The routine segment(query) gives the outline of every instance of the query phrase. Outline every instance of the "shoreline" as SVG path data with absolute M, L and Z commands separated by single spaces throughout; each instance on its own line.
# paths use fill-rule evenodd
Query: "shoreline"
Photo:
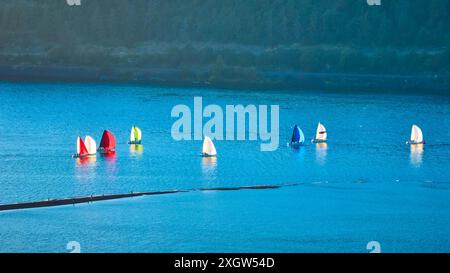
M 409 94 L 419 94 L 450 95 L 450 76 L 433 74 L 419 75 L 362 74 L 330 73 L 310 73 L 293 71 L 256 70 L 257 77 L 250 79 L 242 78 L 222 78 L 212 81 L 208 81 L 209 69 L 205 68 L 192 68 L 191 72 L 181 68 L 163 68 L 117 67 L 113 69 L 89 66 L 74 66 L 52 65 L 47 66 L 25 65 L 0 65 L 0 80 L 15 82 L 61 82 L 84 83 L 112 83 L 157 85 L 167 87 L 187 87 L 233 89 L 268 90 L 278 89 L 285 90 L 315 90 L 339 92 L 363 92 Z M 190 73 L 195 73 L 194 77 Z

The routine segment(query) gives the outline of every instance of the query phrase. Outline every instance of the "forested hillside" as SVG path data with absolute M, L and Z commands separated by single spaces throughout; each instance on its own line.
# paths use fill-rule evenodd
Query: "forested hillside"
M 123 67 L 182 70 L 183 77 L 188 81 L 208 81 L 235 80 L 261 81 L 259 71 L 333 73 L 425 75 L 429 74 L 450 75 L 450 0 L 382 0 L 382 6 L 369 6 L 365 0 L 122 0 L 81 0 L 81 7 L 68 6 L 65 0 L 1 0 L 0 5 L 0 65 L 53 65 L 98 67 L 104 69 Z

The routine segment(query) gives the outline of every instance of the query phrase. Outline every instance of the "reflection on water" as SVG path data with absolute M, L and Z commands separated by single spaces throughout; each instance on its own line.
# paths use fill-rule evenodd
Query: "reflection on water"
M 297 149 L 292 149 L 293 152 L 295 157 L 299 162 L 303 162 L 305 158 L 305 147 L 303 146 L 301 146 Z
M 327 155 L 328 144 L 324 142 L 320 143 L 316 143 L 316 161 L 319 165 L 323 165 L 326 163 L 326 159 Z
M 97 158 L 95 157 L 86 157 L 84 158 L 76 158 L 75 163 L 76 161 L 76 166 L 78 167 L 95 166 Z
M 216 178 L 217 161 L 217 157 L 202 157 L 201 166 L 202 164 L 202 173 L 205 178 L 212 179 L 212 180 Z
M 105 160 L 107 162 L 111 164 L 115 164 L 116 160 L 116 153 L 114 152 L 110 152 L 102 154 L 102 156 Z
M 133 155 L 139 156 L 142 155 L 143 151 L 143 145 L 139 144 L 133 144 L 131 145 L 130 146 L 130 153 Z
M 117 179 L 116 156 L 116 152 L 110 152 L 102 154 L 102 158 L 103 158 L 106 164 L 106 168 L 105 168 L 108 181 L 112 181 Z
M 423 148 L 423 144 L 413 144 L 415 145 L 410 145 L 410 161 L 412 165 L 417 167 L 421 165 L 422 164 Z
M 75 162 L 76 166 L 75 171 L 75 178 L 80 181 L 90 181 L 95 180 L 96 176 L 96 168 L 97 158 L 95 157 L 88 157 L 86 158 L 76 158 Z

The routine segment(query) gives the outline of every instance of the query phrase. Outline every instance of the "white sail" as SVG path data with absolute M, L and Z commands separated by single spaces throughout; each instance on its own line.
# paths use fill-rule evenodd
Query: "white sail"
M 202 154 L 206 156 L 216 156 L 216 149 L 211 139 L 207 136 L 206 135 L 203 144 Z
M 132 143 L 138 143 L 140 142 L 142 138 L 142 134 L 141 130 L 137 127 L 133 126 L 131 129 L 130 135 L 130 139 L 129 142 Z
M 77 137 L 76 145 L 77 145 L 76 153 L 77 155 L 80 154 L 80 144 L 81 138 L 79 137 Z
M 135 138 L 134 127 L 135 129 L 134 125 L 131 129 L 130 136 L 130 142 L 134 142 L 135 140 Z
M 305 142 L 305 137 L 303 132 L 299 127 L 300 135 L 299 143 L 302 144 Z
M 86 148 L 90 156 L 91 155 L 95 155 L 96 153 L 97 148 L 96 147 L 96 143 L 94 139 L 90 136 L 88 134 L 85 138 L 84 143 L 85 141 Z
M 326 129 L 323 124 L 322 125 L 319 121 L 316 132 L 316 141 L 326 141 L 327 139 L 327 134 Z
M 410 139 L 412 144 L 423 143 L 423 135 L 422 131 L 417 125 L 413 125 L 412 128 L 411 135 L 411 139 Z

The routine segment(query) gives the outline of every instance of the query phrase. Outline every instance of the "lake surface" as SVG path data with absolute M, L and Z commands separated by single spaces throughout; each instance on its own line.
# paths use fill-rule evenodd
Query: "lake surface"
M 450 97 L 425 95 L 353 94 L 304 91 L 267 91 L 165 88 L 131 85 L 62 84 L 24 84 L 0 83 L 0 204 L 87 195 L 183 189 L 194 189 L 190 192 L 110 201 L 72 206 L 0 212 L 0 252 L 68 252 L 65 245 L 70 241 L 80 242 L 82 252 L 268 252 L 368 252 L 365 245 L 370 241 L 379 241 L 383 252 L 450 252 Z M 215 160 L 200 158 L 202 141 L 174 141 L 171 136 L 171 128 L 174 121 L 170 114 L 174 105 L 183 104 L 193 107 L 194 96 L 203 96 L 203 105 L 216 104 L 224 107 L 228 104 L 280 105 L 280 148 L 273 152 L 260 152 L 260 141 L 214 141 L 219 155 Z M 91 135 L 99 142 L 103 129 L 109 129 L 115 134 L 118 143 L 116 157 L 98 157 L 88 162 L 80 162 L 72 158 L 77 136 Z M 292 150 L 286 146 L 295 123 L 304 130 L 307 139 L 313 138 L 319 120 L 327 127 L 329 141 L 327 145 L 308 144 L 299 150 Z M 282 185 L 280 189 L 201 192 L 195 189 L 214 187 L 235 187 L 253 185 Z M 422 150 L 405 144 L 409 137 L 412 123 L 421 126 L 427 143 Z M 143 133 L 142 149 L 133 149 L 127 143 L 132 124 L 139 126 Z

